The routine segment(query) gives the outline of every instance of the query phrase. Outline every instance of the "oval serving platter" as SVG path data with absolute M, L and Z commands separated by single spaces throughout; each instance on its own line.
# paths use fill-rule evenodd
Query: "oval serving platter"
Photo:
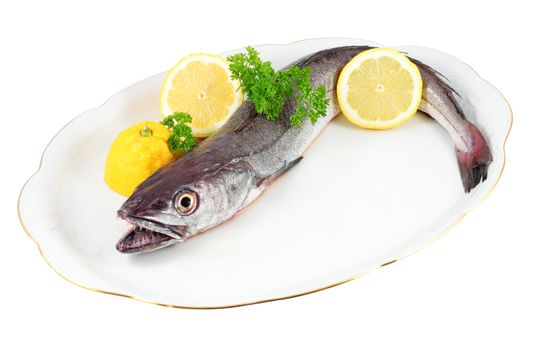
M 491 192 L 502 173 L 505 161 L 504 146 L 513 120 L 510 107 L 502 95 L 464 63 L 449 55 L 432 49 L 414 46 L 395 47 L 428 64 L 443 73 L 460 95 L 460 103 L 469 119 L 479 127 L 489 142 L 494 158 L 485 181 L 468 194 L 463 192 L 452 141 L 445 131 L 433 120 L 421 113 L 402 125 L 389 131 L 373 131 L 360 129 L 348 123 L 342 116 L 335 119 L 307 151 L 302 162 L 277 182 L 252 206 L 228 223 L 181 244 L 143 255 L 123 255 L 114 250 L 115 243 L 126 230 L 126 224 L 116 218 L 116 211 L 125 198 L 111 191 L 103 182 L 104 161 L 110 144 L 119 131 L 142 120 L 159 120 L 158 97 L 165 73 L 145 79 L 117 93 L 104 104 L 77 117 L 59 132 L 45 150 L 39 170 L 24 186 L 19 199 L 19 216 L 24 229 L 37 244 L 45 260 L 57 273 L 74 284 L 92 290 L 131 298 L 160 305 L 188 308 L 217 308 L 239 306 L 294 297 L 322 290 L 351 280 L 363 274 L 407 256 L 443 235 Z M 381 45 L 364 40 L 339 38 L 305 40 L 286 45 L 256 45 L 263 58 L 280 68 L 300 57 L 322 49 L 345 45 Z M 223 53 L 229 56 L 240 50 Z

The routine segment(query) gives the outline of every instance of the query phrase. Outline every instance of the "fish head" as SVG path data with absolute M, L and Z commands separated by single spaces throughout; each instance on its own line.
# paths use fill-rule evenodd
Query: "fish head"
M 227 221 L 241 209 L 254 186 L 255 180 L 254 174 L 251 168 L 247 163 L 237 162 L 231 162 L 223 165 L 215 164 L 210 166 L 194 164 L 185 164 L 168 168 L 156 173 L 142 183 L 124 203 L 118 212 L 118 216 L 130 223 L 133 227 L 117 242 L 116 249 L 122 253 L 143 253 L 159 249 L 178 242 L 183 242 L 189 238 Z

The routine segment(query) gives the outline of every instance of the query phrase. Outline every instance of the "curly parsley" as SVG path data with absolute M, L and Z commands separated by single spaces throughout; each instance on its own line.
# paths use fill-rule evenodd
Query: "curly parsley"
M 162 124 L 172 131 L 172 132 L 167 141 L 167 142 L 172 153 L 181 152 L 186 152 L 196 146 L 197 142 L 196 138 L 192 134 L 191 127 L 186 124 L 191 122 L 192 118 L 190 114 L 182 112 L 176 112 L 162 119 L 161 124 Z
M 310 82 L 311 69 L 307 67 L 303 68 L 293 66 L 287 70 L 279 71 L 274 70 L 269 61 L 264 62 L 260 59 L 258 51 L 251 47 L 246 47 L 246 53 L 239 53 L 228 57 L 230 73 L 233 80 L 238 79 L 242 90 L 253 103 L 257 112 L 264 115 L 269 120 L 277 120 L 287 100 L 292 97 L 297 101 L 295 113 L 289 117 L 292 126 L 302 125 L 302 120 L 308 117 L 313 125 L 320 117 L 325 116 L 329 100 L 326 96 L 326 88 L 322 85 L 314 89 Z

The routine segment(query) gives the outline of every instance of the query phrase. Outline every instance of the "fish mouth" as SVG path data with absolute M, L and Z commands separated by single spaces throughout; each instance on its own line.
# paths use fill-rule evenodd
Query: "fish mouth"
M 116 244 L 116 249 L 121 253 L 127 254 L 144 253 L 149 252 L 163 248 L 178 242 L 183 242 L 185 236 L 186 226 L 176 226 L 166 225 L 156 221 L 149 219 L 132 216 L 121 217 L 132 225 L 132 226 L 122 237 Z

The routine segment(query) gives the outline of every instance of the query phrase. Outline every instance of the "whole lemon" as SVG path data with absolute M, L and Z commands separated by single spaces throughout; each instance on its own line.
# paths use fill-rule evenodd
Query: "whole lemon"
M 172 132 L 164 126 L 156 122 L 148 121 L 144 121 L 129 128 L 121 132 L 116 138 L 111 146 L 106 160 L 105 169 L 104 180 L 111 189 L 125 196 L 130 196 L 136 187 L 158 169 L 174 159 L 174 156 L 170 150 L 167 141 Z

